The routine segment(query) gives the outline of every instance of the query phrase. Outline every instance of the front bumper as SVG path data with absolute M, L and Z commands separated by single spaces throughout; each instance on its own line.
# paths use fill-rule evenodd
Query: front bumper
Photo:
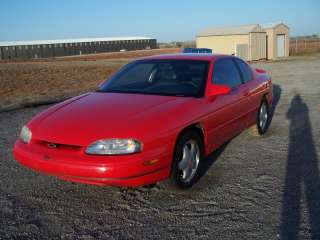
M 51 149 L 33 144 L 25 144 L 19 140 L 15 144 L 13 152 L 16 160 L 26 167 L 48 175 L 52 175 L 64 180 L 89 184 L 104 185 L 129 186 L 134 187 L 156 183 L 169 177 L 170 173 L 170 167 L 171 157 L 168 150 L 164 147 L 158 148 L 148 152 L 128 155 L 116 156 L 101 156 L 85 155 L 82 151 L 72 152 L 65 150 Z M 158 159 L 155 164 L 149 165 L 145 164 L 147 160 Z

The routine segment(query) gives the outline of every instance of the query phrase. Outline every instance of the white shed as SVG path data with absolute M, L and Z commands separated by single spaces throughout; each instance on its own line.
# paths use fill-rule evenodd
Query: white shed
M 226 54 L 235 55 L 242 58 L 246 60 L 253 60 L 266 59 L 266 34 L 263 28 L 258 24 L 250 24 L 252 25 L 247 25 L 224 27 L 212 27 L 204 30 L 198 33 L 196 39 L 196 44 L 198 48 L 207 48 L 211 49 L 215 53 L 219 53 Z
M 290 42 L 289 35 L 289 27 L 283 23 L 281 22 L 274 22 L 276 23 L 272 23 L 262 24 L 262 27 L 266 33 L 267 41 L 267 59 L 275 59 L 279 58 L 288 57 L 289 55 L 289 46 Z

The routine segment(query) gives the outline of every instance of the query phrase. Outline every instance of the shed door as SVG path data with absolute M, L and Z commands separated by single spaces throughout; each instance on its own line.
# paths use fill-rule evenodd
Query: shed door
M 277 57 L 285 57 L 285 35 L 277 35 Z
M 248 44 L 236 44 L 236 56 L 237 56 L 245 60 L 248 60 Z

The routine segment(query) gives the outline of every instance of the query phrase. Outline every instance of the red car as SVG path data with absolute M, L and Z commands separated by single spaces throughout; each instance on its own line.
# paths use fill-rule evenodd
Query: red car
M 20 136 L 14 147 L 14 156 L 23 165 L 34 170 L 66 180 L 91 184 L 127 186 L 139 186 L 152 184 L 170 177 L 174 183 L 183 188 L 191 187 L 198 179 L 207 155 L 248 127 L 256 125 L 259 134 L 264 134 L 267 130 L 271 119 L 270 110 L 272 103 L 272 85 L 271 80 L 264 70 L 253 68 L 241 59 L 231 56 L 207 54 L 179 54 L 156 56 L 145 58 L 131 62 L 125 66 L 109 80 L 102 84 L 99 90 L 75 97 L 51 107 L 39 114 L 22 128 Z

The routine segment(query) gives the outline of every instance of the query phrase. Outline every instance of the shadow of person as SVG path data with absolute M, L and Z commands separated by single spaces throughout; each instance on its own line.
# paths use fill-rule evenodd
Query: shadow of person
M 309 217 L 310 228 L 312 239 L 320 239 L 320 180 L 317 155 L 312 135 L 312 131 L 309 116 L 309 111 L 307 105 L 303 101 L 300 95 L 296 95 L 293 99 L 290 107 L 287 113 L 287 117 L 290 121 L 289 134 L 289 144 L 284 191 L 281 221 L 281 239 L 288 239 L 293 240 L 299 238 L 300 213 L 302 194 L 302 188 L 306 198 Z

